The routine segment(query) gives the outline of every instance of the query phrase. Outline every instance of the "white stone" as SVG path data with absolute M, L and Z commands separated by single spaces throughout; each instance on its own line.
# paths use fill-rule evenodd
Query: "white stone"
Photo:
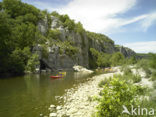
M 49 116 L 52 117 L 57 117 L 57 114 L 55 113 L 50 113 Z
M 53 105 L 50 105 L 50 108 L 55 108 L 57 106 Z
M 58 107 L 55 109 L 60 110 L 63 108 L 61 106 L 56 106 Z

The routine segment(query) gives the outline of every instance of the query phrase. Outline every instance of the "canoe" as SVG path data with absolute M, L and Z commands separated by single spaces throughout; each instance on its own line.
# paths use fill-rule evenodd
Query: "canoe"
M 62 78 L 62 76 L 50 76 L 50 78 Z

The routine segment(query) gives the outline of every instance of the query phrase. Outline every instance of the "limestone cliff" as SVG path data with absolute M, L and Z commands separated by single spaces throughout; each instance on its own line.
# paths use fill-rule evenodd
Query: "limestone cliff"
M 111 54 L 117 51 L 119 51 L 125 55 L 127 57 L 128 57 L 136 53 L 124 47 L 115 47 L 114 43 L 111 39 L 104 35 L 83 31 L 83 32 L 72 30 L 68 27 L 65 27 L 61 20 L 57 17 L 52 15 L 51 18 L 51 23 L 49 27 L 48 24 L 47 18 L 46 18 L 38 23 L 38 27 L 42 34 L 44 35 L 48 32 L 49 35 L 51 35 L 51 36 L 47 36 L 47 41 L 43 44 L 39 45 L 41 44 L 36 45 L 33 49 L 33 52 L 37 52 L 39 54 L 40 64 L 40 69 L 47 69 L 47 68 L 52 70 L 65 69 L 71 69 L 75 65 L 80 65 L 89 68 L 89 50 L 90 48 L 94 48 L 100 52 L 109 53 Z M 45 51 L 43 50 L 46 50 L 47 57 L 44 56 Z M 50 27 L 49 29 L 47 28 Z

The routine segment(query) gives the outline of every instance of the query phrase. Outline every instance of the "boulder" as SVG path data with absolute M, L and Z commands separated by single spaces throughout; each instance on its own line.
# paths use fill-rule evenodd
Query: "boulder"
M 51 113 L 50 112 L 49 117 L 57 117 L 57 113 Z
M 74 71 L 78 72 L 89 73 L 93 73 L 93 71 L 91 70 L 89 70 L 81 66 L 77 65 L 76 65 L 74 66 L 73 67 Z

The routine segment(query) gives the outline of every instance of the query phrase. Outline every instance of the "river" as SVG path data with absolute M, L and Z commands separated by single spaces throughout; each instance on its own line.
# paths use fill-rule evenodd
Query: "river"
M 53 79 L 49 77 L 51 74 L 55 74 L 57 73 L 45 74 L 31 74 L 20 77 L 10 78 L 6 78 L 0 79 L 0 117 L 39 117 L 41 113 L 42 114 L 48 116 L 49 112 L 48 107 L 49 109 L 50 104 L 60 105 L 63 102 L 58 102 L 55 97 L 56 96 L 62 96 L 65 92 L 66 88 L 67 89 L 73 88 L 80 83 L 87 81 L 89 77 L 88 75 L 79 74 L 75 72 L 68 71 L 66 77 L 58 79 Z

